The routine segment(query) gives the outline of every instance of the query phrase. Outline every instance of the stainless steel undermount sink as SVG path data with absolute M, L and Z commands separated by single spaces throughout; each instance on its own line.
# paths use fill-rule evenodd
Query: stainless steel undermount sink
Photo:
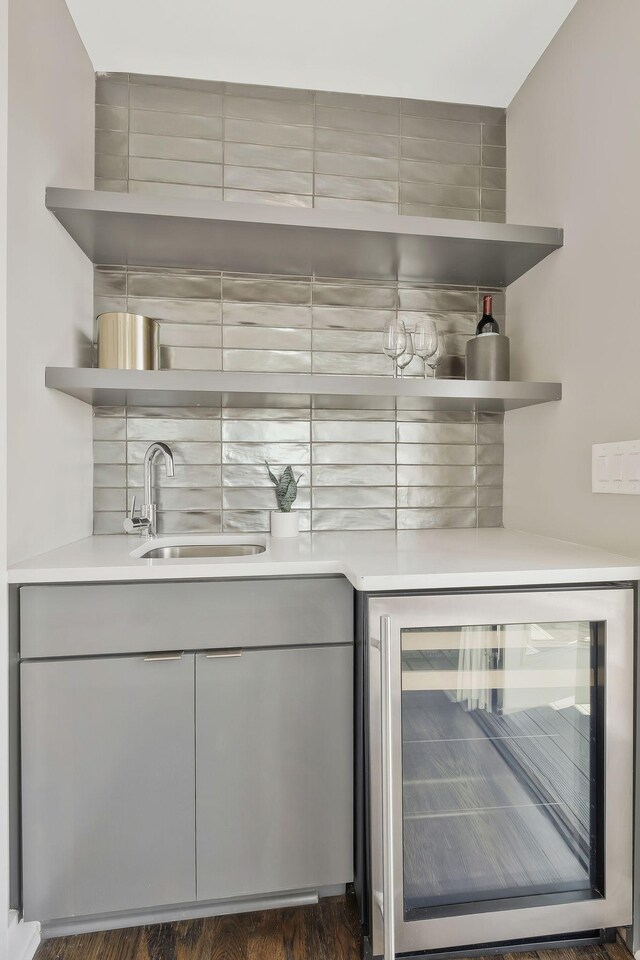
M 139 556 L 145 559 L 181 559 L 211 557 L 212 558 L 245 557 L 264 553 L 266 549 L 264 545 L 256 543 L 222 543 L 210 544 L 180 544 L 151 547 Z

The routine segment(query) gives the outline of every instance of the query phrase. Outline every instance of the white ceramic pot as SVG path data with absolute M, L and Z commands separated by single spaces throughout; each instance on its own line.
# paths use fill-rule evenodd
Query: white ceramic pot
M 289 512 L 275 511 L 271 511 L 271 536 L 275 538 L 292 538 L 298 536 L 299 532 L 299 514 L 295 511 Z

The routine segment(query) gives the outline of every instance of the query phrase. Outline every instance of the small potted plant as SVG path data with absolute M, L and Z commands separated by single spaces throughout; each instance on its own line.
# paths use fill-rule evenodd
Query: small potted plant
M 266 461 L 265 462 L 269 477 L 275 487 L 278 509 L 271 512 L 271 536 L 278 538 L 289 538 L 296 537 L 299 532 L 299 516 L 297 512 L 290 512 L 297 495 L 297 486 L 302 474 L 296 480 L 291 465 L 286 466 L 279 478 L 274 475 Z

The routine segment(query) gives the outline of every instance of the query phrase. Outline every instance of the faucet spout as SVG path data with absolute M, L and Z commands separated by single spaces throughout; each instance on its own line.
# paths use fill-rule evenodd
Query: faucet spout
M 153 499 L 153 487 L 152 478 L 154 460 L 158 454 L 162 454 L 164 459 L 166 475 L 171 478 L 175 475 L 175 467 L 173 454 L 168 445 L 163 442 L 155 442 L 150 445 L 145 454 L 144 461 L 144 493 L 145 501 L 142 511 L 143 515 L 149 521 L 146 533 L 148 537 L 154 537 L 156 533 L 156 522 L 157 506 Z

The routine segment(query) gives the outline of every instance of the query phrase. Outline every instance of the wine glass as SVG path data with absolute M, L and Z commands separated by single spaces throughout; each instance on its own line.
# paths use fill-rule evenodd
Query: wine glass
M 415 355 L 413 337 L 411 333 L 407 333 L 406 338 L 405 351 L 397 358 L 397 365 L 400 369 L 401 373 L 401 377 L 404 377 L 404 370 L 412 361 Z
M 431 356 L 426 358 L 426 363 L 433 371 L 432 377 L 435 379 L 437 366 L 439 365 L 446 355 L 446 348 L 444 336 L 441 334 L 438 335 L 438 343 L 435 351 Z
M 427 368 L 426 360 L 435 354 L 438 346 L 439 337 L 437 327 L 435 321 L 430 318 L 417 321 L 413 337 L 415 352 L 423 361 L 423 374 L 425 379 L 427 376 L 426 368 Z
M 393 376 L 397 378 L 397 360 L 405 351 L 407 343 L 407 334 L 405 325 L 403 320 L 397 317 L 386 322 L 384 327 L 383 336 L 383 350 L 386 356 L 393 361 Z

